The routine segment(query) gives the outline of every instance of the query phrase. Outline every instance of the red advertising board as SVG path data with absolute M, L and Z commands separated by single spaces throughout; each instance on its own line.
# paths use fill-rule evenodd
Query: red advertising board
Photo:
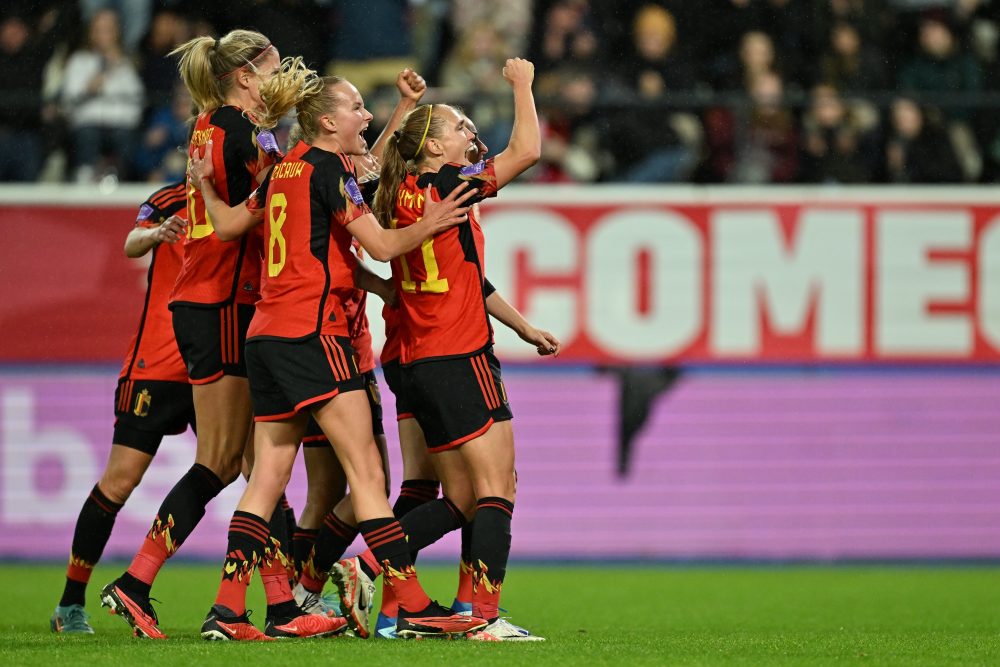
M 806 363 L 949 362 L 993 363 L 1000 360 L 1000 209 L 987 190 L 721 190 L 612 188 L 520 188 L 482 205 L 487 238 L 487 276 L 533 323 L 556 334 L 566 345 L 561 360 L 577 363 L 676 363 L 781 362 Z M 145 190 L 132 188 L 108 200 L 97 195 L 68 200 L 49 189 L 0 199 L 0 223 L 6 231 L 0 250 L 0 362 L 118 361 L 134 328 L 142 299 L 146 263 L 124 258 L 121 248 Z M 530 358 L 533 351 L 508 332 L 498 330 L 497 348 L 505 358 Z

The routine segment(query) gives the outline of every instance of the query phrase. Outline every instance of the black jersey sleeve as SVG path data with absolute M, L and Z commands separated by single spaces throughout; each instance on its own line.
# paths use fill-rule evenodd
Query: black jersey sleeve
M 221 127 L 225 131 L 223 148 L 224 176 L 227 186 L 228 199 L 227 204 L 231 206 L 243 201 L 248 197 L 256 184 L 255 177 L 257 171 L 259 154 L 253 124 L 237 110 L 231 107 L 222 107 L 213 118 L 213 122 Z M 218 164 L 216 168 L 218 175 Z
M 496 289 L 488 279 L 484 278 L 483 289 L 483 293 L 484 299 L 487 298 L 497 291 Z
M 181 182 L 163 187 L 152 194 L 140 207 L 137 215 L 136 226 L 150 227 L 158 225 L 172 215 L 179 213 L 184 214 L 187 205 L 186 182 Z
M 370 211 L 358 184 L 349 159 L 337 155 L 323 161 L 313 173 L 310 186 L 318 195 L 335 223 L 344 226 Z

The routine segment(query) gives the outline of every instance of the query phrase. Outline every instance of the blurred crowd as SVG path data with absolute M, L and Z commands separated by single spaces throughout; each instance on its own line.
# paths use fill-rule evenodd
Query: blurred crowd
M 540 182 L 725 183 L 990 183 L 1000 179 L 1000 120 L 992 108 L 1000 98 L 1000 0 L 502 0 L 37 0 L 0 9 L 0 181 L 95 182 L 102 180 L 164 181 L 180 178 L 185 167 L 186 123 L 193 109 L 168 52 L 194 35 L 218 35 L 238 26 L 257 29 L 269 36 L 283 55 L 301 55 L 315 67 L 347 77 L 359 87 L 375 117 L 373 134 L 395 104 L 395 77 L 403 66 L 416 66 L 432 88 L 428 99 L 459 103 L 475 121 L 492 152 L 503 149 L 513 121 L 501 67 L 507 56 L 524 55 L 536 63 L 536 94 L 543 127 L 543 158 L 525 179 Z

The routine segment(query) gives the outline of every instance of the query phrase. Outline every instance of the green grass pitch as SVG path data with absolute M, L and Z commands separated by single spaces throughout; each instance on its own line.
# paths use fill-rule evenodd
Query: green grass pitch
M 149 667 L 168 665 L 247 667 L 254 665 L 309 667 L 316 665 L 495 665 L 505 667 L 539 665 L 1000 665 L 1000 567 L 773 567 L 535 566 L 513 563 L 505 587 L 504 602 L 513 620 L 548 638 L 546 643 L 500 645 L 458 641 L 299 640 L 264 644 L 209 643 L 198 639 L 198 628 L 211 603 L 218 578 L 216 566 L 173 563 L 166 566 L 154 590 L 162 626 L 171 639 L 165 642 L 133 640 L 123 622 L 106 614 L 96 603 L 98 588 L 121 571 L 121 565 L 101 565 L 93 576 L 88 607 L 98 634 L 90 637 L 61 637 L 50 634 L 47 621 L 61 591 L 63 567 L 52 565 L 0 565 L 0 665 L 141 665 Z M 453 567 L 428 565 L 420 569 L 427 588 L 447 603 L 453 591 Z M 264 610 L 261 587 L 252 585 L 250 606 L 259 610 L 254 620 L 262 626 Z

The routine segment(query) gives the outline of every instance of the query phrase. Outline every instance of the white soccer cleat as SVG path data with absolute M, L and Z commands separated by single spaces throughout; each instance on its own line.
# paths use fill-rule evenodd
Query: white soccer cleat
M 491 622 L 484 628 L 468 635 L 469 639 L 475 641 L 545 641 L 545 638 L 530 633 L 527 629 L 514 625 L 504 618 L 498 618 Z
M 331 570 L 331 578 L 337 587 L 340 597 L 341 613 L 347 618 L 350 628 L 358 638 L 367 639 L 370 634 L 370 613 L 372 608 L 376 590 L 375 584 L 368 576 L 361 567 L 359 558 L 355 557 L 338 561 Z

